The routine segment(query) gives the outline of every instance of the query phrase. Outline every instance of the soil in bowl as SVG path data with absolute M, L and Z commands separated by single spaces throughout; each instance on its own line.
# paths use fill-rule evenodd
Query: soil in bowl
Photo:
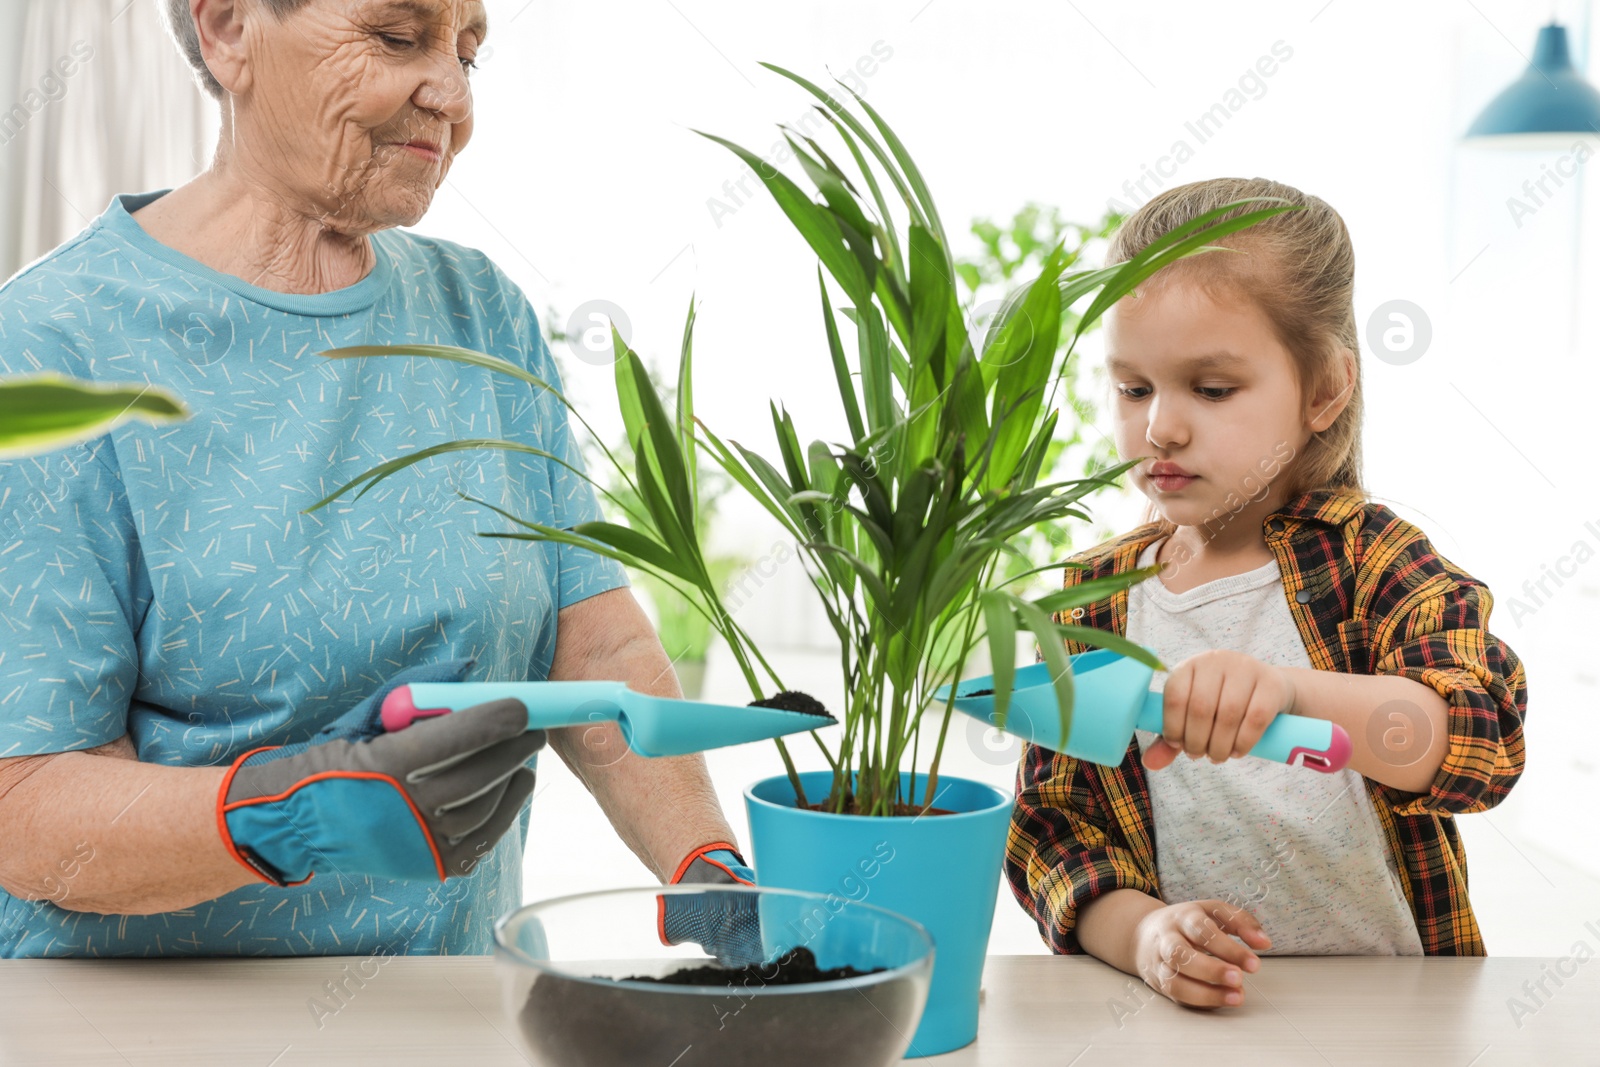
M 800 945 L 769 963 L 748 965 L 737 968 L 726 968 L 711 964 L 682 968 L 662 977 L 630 976 L 623 980 L 699 986 L 730 986 L 743 990 L 747 982 L 758 982 L 764 985 L 792 985 L 860 977 L 885 971 L 883 967 L 861 970 L 848 966 L 824 969 L 818 967 L 813 952 Z
M 759 1063 L 764 1067 L 881 1067 L 898 1062 L 906 1037 L 915 1028 L 920 978 L 904 972 L 892 977 L 876 971 L 854 972 L 862 981 L 825 987 L 836 971 L 817 968 L 814 958 L 789 962 L 787 982 L 770 981 L 771 965 L 734 969 L 694 967 L 661 978 L 617 980 L 546 973 L 535 978 L 516 1021 L 537 1063 L 575 1067 L 613 1067 L 671 1061 L 678 1067 L 727 1067 L 731 1064 Z M 709 970 L 711 979 L 680 975 Z M 795 983 L 808 966 L 815 977 Z M 710 985 L 723 986 L 723 995 L 712 994 Z

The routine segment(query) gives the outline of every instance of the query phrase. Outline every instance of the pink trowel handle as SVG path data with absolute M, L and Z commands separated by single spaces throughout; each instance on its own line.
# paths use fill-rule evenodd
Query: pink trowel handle
M 1328 720 L 1280 712 L 1251 749 L 1249 755 L 1293 766 L 1305 767 L 1323 773 L 1336 773 L 1347 766 L 1353 750 L 1349 736 L 1341 726 Z M 1162 733 L 1164 696 L 1161 690 L 1149 690 L 1135 727 L 1154 733 Z
M 403 684 L 387 694 L 381 706 L 380 717 L 386 732 L 394 732 L 404 729 L 420 719 L 449 714 L 452 709 L 448 706 L 442 707 L 418 708 L 414 702 L 411 686 Z
M 1295 747 L 1291 752 L 1287 761 L 1290 765 L 1306 767 L 1324 773 L 1334 773 L 1342 770 L 1348 765 L 1353 749 L 1348 733 L 1339 724 L 1330 724 L 1332 736 L 1326 749 Z

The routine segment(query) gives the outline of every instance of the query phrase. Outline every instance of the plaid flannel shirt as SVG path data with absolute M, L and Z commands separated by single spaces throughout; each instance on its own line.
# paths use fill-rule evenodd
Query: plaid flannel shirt
M 1468 897 L 1466 859 L 1452 816 L 1486 810 L 1504 799 L 1524 768 L 1525 668 L 1510 648 L 1486 629 L 1493 602 L 1488 588 L 1435 552 L 1423 532 L 1353 489 L 1311 490 L 1264 519 L 1264 533 L 1282 573 L 1288 606 L 1316 670 L 1410 677 L 1432 688 L 1448 700 L 1449 751 L 1427 793 L 1409 793 L 1363 777 L 1393 855 L 1426 955 L 1487 955 Z M 1083 953 L 1074 931 L 1079 907 L 1103 893 L 1128 887 L 1161 899 L 1149 792 L 1136 739 L 1117 768 L 1105 768 L 1030 744 L 1023 751 L 1005 861 L 1006 878 L 1054 953 Z M 1151 522 L 1072 558 L 1063 585 L 1135 569 L 1141 551 L 1160 534 Z M 1057 619 L 1126 635 L 1127 591 Z M 1067 640 L 1069 654 L 1093 647 Z

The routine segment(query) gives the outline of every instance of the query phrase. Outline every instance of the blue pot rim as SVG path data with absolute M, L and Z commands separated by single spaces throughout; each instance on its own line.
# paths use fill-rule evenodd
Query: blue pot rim
M 708 987 L 632 981 L 567 973 L 554 961 L 533 959 L 505 941 L 504 928 L 523 913 L 585 899 L 643 893 L 689 895 L 711 891 L 738 892 L 805 898 L 824 905 L 831 899 L 838 899 L 848 909 L 873 912 L 900 925 L 910 927 L 926 946 L 926 951 L 908 963 L 877 973 L 829 981 L 776 986 L 762 986 L 750 993 L 754 996 L 794 995 L 851 988 L 897 980 L 931 966 L 937 949 L 932 935 L 922 923 L 887 908 L 821 893 L 772 887 L 737 885 L 677 885 L 623 888 L 582 892 L 525 904 L 498 917 L 492 929 L 495 954 L 516 965 L 566 980 L 653 993 L 726 997 L 727 987 Z M 684 959 L 683 966 L 693 966 L 696 960 Z
M 768 808 L 793 812 L 798 815 L 827 819 L 874 820 L 903 820 L 908 824 L 915 821 L 915 817 L 897 816 L 867 816 L 803 810 L 792 804 L 777 803 L 755 795 L 755 790 L 770 782 L 779 781 L 789 785 L 789 776 L 785 773 L 761 779 L 747 786 L 743 794 L 747 803 Z M 937 817 L 940 825 L 947 825 L 956 820 L 981 818 L 992 814 L 997 807 L 1011 808 L 1014 804 L 1015 798 L 989 783 L 953 775 L 940 775 L 940 779 L 963 784 L 992 792 L 997 799 L 996 803 L 969 811 L 955 812 Z M 812 775 L 826 776 L 831 780 L 833 772 L 827 769 L 818 771 L 802 771 L 799 775 L 803 780 Z M 925 774 L 918 772 L 919 776 L 925 778 Z

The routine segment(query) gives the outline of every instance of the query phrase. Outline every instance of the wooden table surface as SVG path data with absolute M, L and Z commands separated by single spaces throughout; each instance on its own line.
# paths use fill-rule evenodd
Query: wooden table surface
M 919 1061 L 934 1065 L 1085 1067 L 1097 1064 L 1303 1064 L 1486 1067 L 1492 1064 L 1600 1064 L 1600 962 L 1589 968 L 1591 948 L 1581 958 L 1264 958 L 1262 971 L 1247 977 L 1246 1004 L 1210 1013 L 1178 1007 L 1105 964 L 1088 957 L 990 956 L 978 1040 L 963 1050 Z M 76 960 L 0 961 L 0 1064 L 292 1067 L 311 1064 L 466 1064 L 478 1067 L 527 1064 L 500 1006 L 497 981 L 490 957 L 399 957 L 379 963 L 350 957 L 288 959 L 112 961 Z M 310 1000 L 352 972 L 377 975 L 356 986 L 336 1014 L 312 1011 Z

